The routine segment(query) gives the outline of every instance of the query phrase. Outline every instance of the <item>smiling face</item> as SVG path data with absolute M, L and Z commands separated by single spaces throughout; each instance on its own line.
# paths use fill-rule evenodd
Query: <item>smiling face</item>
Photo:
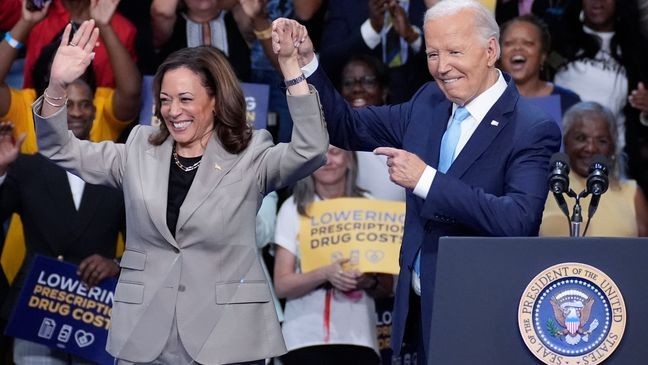
M 355 60 L 347 64 L 344 68 L 342 74 L 342 81 L 341 92 L 343 97 L 355 108 L 370 105 L 379 105 L 383 104 L 384 98 L 384 92 L 383 85 L 381 85 L 376 74 L 372 68 L 363 61 Z
M 585 19 L 585 24 L 593 30 L 607 32 L 614 30 L 615 0 L 583 0 L 582 2 Z
M 325 165 L 321 167 L 312 174 L 316 185 L 329 186 L 338 185 L 345 186 L 346 182 L 346 175 L 350 165 L 350 152 L 341 149 L 330 145 L 327 152 L 327 161 Z
M 201 155 L 208 139 L 214 129 L 215 97 L 210 94 L 203 84 L 201 77 L 189 69 L 184 67 L 168 70 L 164 75 L 161 83 L 160 100 L 160 111 L 166 125 L 172 137 L 177 142 L 179 154 L 183 150 L 189 150 L 182 156 L 191 157 Z
M 494 68 L 499 48 L 498 42 L 494 37 L 484 40 L 475 24 L 474 10 L 465 9 L 453 14 L 427 21 L 424 26 L 428 67 L 431 74 L 441 89 L 449 100 L 459 105 L 465 105 L 493 85 L 497 79 L 497 74 Z
M 565 136 L 564 141 L 565 151 L 569 158 L 572 170 L 582 177 L 586 177 L 594 156 L 599 155 L 609 158 L 614 154 L 615 142 L 611 136 L 604 117 L 596 113 L 590 112 L 583 115 L 583 117 L 576 121 Z
M 501 62 L 503 70 L 511 74 L 513 78 L 518 85 L 527 83 L 528 81 L 538 79 L 541 67 L 545 60 L 546 56 L 544 52 L 541 40 L 540 31 L 535 25 L 525 21 L 513 21 L 506 29 L 502 36 L 502 53 Z
M 71 130 L 76 137 L 83 140 L 88 139 L 95 116 L 96 109 L 93 103 L 93 96 L 90 87 L 84 82 L 80 80 L 76 80 L 66 87 L 66 92 L 68 97 L 67 108 L 68 129 Z

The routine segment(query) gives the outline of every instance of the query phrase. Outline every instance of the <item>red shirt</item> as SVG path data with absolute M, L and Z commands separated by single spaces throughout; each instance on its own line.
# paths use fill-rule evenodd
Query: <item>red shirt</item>
M 66 25 L 70 20 L 69 14 L 62 4 L 61 0 L 54 0 L 49 9 L 47 16 L 32 29 L 26 41 L 26 52 L 24 70 L 24 88 L 33 88 L 32 71 L 43 47 L 51 43 L 53 39 Z M 93 63 L 97 85 L 97 87 L 115 87 L 114 75 L 109 60 L 106 48 L 100 36 L 99 46 L 95 48 L 95 57 Z M 116 12 L 111 19 L 111 25 L 119 39 L 128 51 L 133 59 L 136 60 L 135 44 L 136 28 L 130 21 Z M 0 29 L 10 29 L 19 20 L 21 12 L 21 0 L 1 0 L 0 13 L 5 15 L 0 16 Z M 17 14 L 12 17 L 8 14 Z
M 17 23 L 21 16 L 22 9 L 21 0 L 0 0 L 0 30 L 4 31 L 8 31 Z

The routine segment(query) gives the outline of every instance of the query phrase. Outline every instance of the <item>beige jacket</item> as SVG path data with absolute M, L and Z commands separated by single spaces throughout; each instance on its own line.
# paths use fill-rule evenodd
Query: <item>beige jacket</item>
M 126 249 L 121 261 L 121 272 L 115 294 L 107 351 L 118 358 L 134 362 L 150 362 L 158 357 L 167 341 L 175 313 L 181 341 L 194 360 L 202 364 L 223 364 L 267 358 L 285 353 L 285 347 L 267 281 L 262 269 L 255 241 L 255 216 L 265 194 L 309 175 L 324 163 L 328 137 L 317 93 L 308 95 L 287 97 L 294 125 L 291 143 L 274 145 L 266 130 L 255 131 L 250 145 L 240 154 L 229 154 L 215 137 L 208 143 L 192 185 L 180 209 L 175 240 L 166 225 L 167 195 L 173 140 L 169 137 L 161 146 L 152 146 L 147 139 L 157 130 L 149 126 L 134 127 L 125 145 L 109 142 L 93 143 L 76 139 L 67 129 L 65 108 L 47 119 L 39 117 L 42 99 L 33 104 L 40 153 L 81 177 L 88 183 L 109 185 L 123 189 L 126 205 L 127 231 Z

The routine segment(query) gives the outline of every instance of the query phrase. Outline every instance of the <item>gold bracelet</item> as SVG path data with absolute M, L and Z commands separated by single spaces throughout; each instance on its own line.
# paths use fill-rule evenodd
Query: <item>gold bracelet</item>
M 269 26 L 269 27 L 261 31 L 259 31 L 253 30 L 253 31 L 255 35 L 258 40 L 266 40 L 271 38 L 272 36 L 272 26 Z
M 54 100 L 63 100 L 68 95 L 64 94 L 63 96 L 57 97 L 50 96 L 47 92 L 48 88 L 47 87 L 44 91 L 44 95 L 46 99 L 47 98 Z

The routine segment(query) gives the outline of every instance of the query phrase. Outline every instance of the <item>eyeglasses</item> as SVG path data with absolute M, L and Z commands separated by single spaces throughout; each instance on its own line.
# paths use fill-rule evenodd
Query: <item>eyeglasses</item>
M 347 78 L 342 80 L 342 88 L 351 88 L 358 84 L 365 88 L 372 88 L 376 87 L 378 83 L 376 76 L 367 75 L 359 78 Z

